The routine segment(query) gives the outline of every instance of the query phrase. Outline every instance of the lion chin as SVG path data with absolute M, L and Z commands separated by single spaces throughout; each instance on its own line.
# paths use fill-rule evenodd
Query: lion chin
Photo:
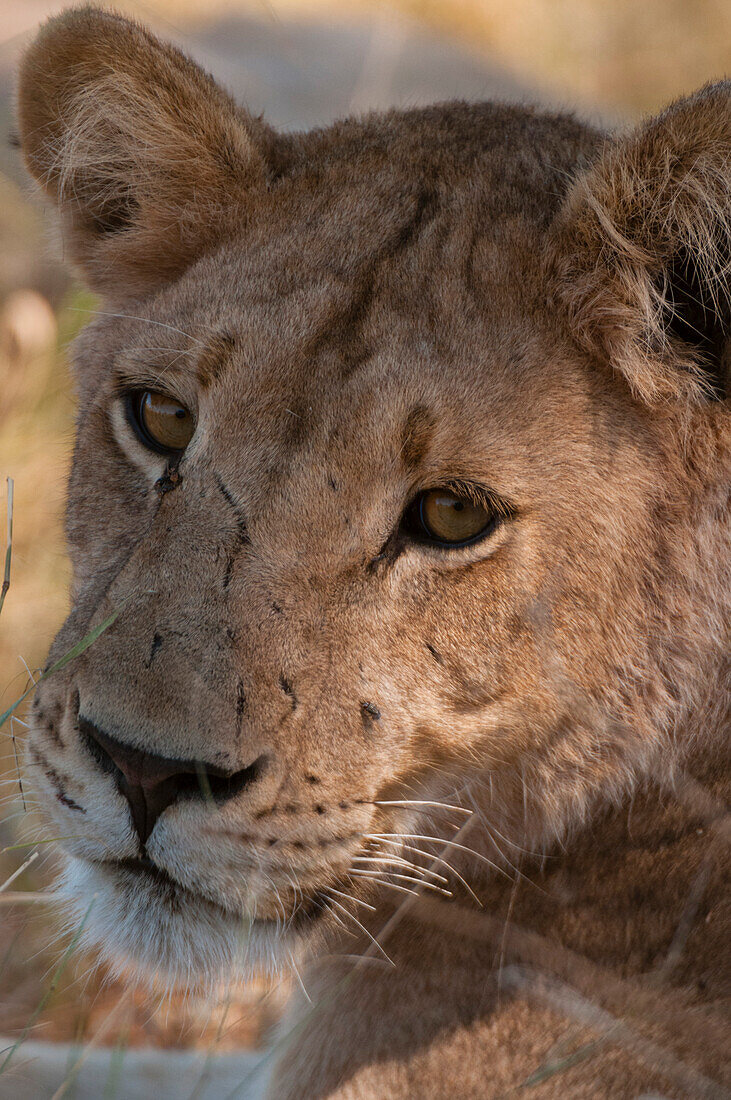
M 243 911 L 228 910 L 176 883 L 164 874 L 153 874 L 122 863 L 102 863 L 69 857 L 57 885 L 57 895 L 70 913 L 69 923 L 82 947 L 95 952 L 116 978 L 157 991 L 183 991 L 209 996 L 223 985 L 246 980 L 254 975 L 277 977 L 288 964 L 301 935 L 294 926 L 279 921 L 255 918 Z

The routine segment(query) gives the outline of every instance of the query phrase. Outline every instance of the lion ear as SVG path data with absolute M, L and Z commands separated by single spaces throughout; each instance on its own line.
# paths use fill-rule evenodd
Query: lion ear
M 681 100 L 625 138 L 607 144 L 591 167 L 575 180 L 554 226 L 551 256 L 560 301 L 580 342 L 623 374 L 636 395 L 646 402 L 695 400 L 726 395 L 729 384 L 729 336 L 731 322 L 731 81 L 724 81 Z
M 254 189 L 264 187 L 274 135 L 267 127 L 238 108 L 205 72 L 176 49 L 161 42 L 139 25 L 105 11 L 81 8 L 49 20 L 25 54 L 19 73 L 18 116 L 21 146 L 29 170 L 59 208 L 65 248 L 82 269 L 90 286 L 114 298 L 130 297 L 173 278 L 243 219 Z

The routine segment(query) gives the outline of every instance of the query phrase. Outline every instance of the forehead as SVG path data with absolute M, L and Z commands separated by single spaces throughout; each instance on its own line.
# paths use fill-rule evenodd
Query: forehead
M 362 209 L 351 186 L 346 193 L 332 191 L 325 210 L 316 203 L 303 209 L 299 190 L 257 210 L 246 231 L 194 265 L 174 286 L 166 289 L 147 305 L 142 323 L 126 333 L 131 360 L 139 350 L 142 360 L 156 343 L 161 359 L 167 358 L 166 378 L 191 374 L 202 388 L 235 378 L 249 389 L 255 386 L 333 392 L 374 366 L 378 357 L 390 353 L 391 361 L 381 363 L 385 381 L 426 379 L 430 364 L 437 364 L 442 388 L 453 370 L 463 379 L 471 364 L 465 355 L 465 341 L 491 343 L 491 357 L 512 355 L 523 340 L 521 318 L 535 310 L 540 280 L 535 262 L 536 226 L 525 219 L 488 217 L 481 197 L 459 187 L 442 196 L 415 187 L 380 196 L 379 204 Z M 471 361 L 478 370 L 481 356 L 473 350 Z
M 560 198 L 557 181 L 577 155 L 578 132 L 565 133 L 568 123 L 490 109 L 468 141 L 461 129 L 474 115 L 454 107 L 445 127 L 444 111 L 407 129 L 403 115 L 393 122 L 399 132 L 353 124 L 304 138 L 287 177 L 254 200 L 236 236 L 191 267 L 180 280 L 137 309 L 139 321 L 117 321 L 113 353 L 118 381 L 142 386 L 161 382 L 186 402 L 214 410 L 219 435 L 271 464 L 274 446 L 280 463 L 286 451 L 328 445 L 330 455 L 353 448 L 390 462 L 393 446 L 417 453 L 436 435 L 458 437 L 460 455 L 465 455 L 471 438 L 484 434 L 487 416 L 493 432 L 505 418 L 521 417 L 515 394 L 540 385 L 538 374 L 547 350 L 539 264 L 540 239 Z
M 322 131 L 282 138 L 281 171 L 263 189 L 252 189 L 234 238 L 189 270 L 172 291 L 161 294 L 153 307 L 157 312 L 203 328 L 237 321 L 242 335 L 248 326 L 266 346 L 270 360 L 299 346 L 323 363 L 334 346 L 347 369 L 367 357 L 366 330 L 386 321 L 395 336 L 406 330 L 410 336 L 458 342 L 468 321 L 497 323 L 526 288 L 540 252 L 540 240 L 558 207 L 571 171 L 593 146 L 597 136 L 567 117 L 541 115 L 519 107 L 457 104 L 344 122 Z
M 333 262 L 321 263 L 299 257 L 297 233 L 293 230 L 266 244 L 232 243 L 199 264 L 144 312 L 147 321 L 133 323 L 114 360 L 118 376 L 129 384 L 161 384 L 188 402 L 215 409 L 218 424 L 242 429 L 249 447 L 275 433 L 281 444 L 321 438 L 336 449 L 346 424 L 350 441 L 367 440 L 387 428 L 391 438 L 412 437 L 412 450 L 439 426 L 485 405 L 490 391 L 493 404 L 525 375 L 540 339 L 526 300 L 526 279 L 519 276 L 520 246 L 503 234 L 500 278 L 490 279 L 488 268 L 495 242 L 471 233 L 472 251 L 464 226 L 433 223 L 423 228 L 402 255 L 366 255 L 360 270 L 346 276 L 336 255 L 337 241 L 331 240 Z M 505 276 L 509 249 L 515 251 L 514 286 Z M 476 276 L 469 260 L 484 261 Z

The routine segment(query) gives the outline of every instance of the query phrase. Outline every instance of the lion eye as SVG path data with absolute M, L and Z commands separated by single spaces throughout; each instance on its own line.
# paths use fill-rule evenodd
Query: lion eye
M 182 452 L 191 440 L 195 430 L 195 421 L 191 412 L 184 406 L 172 398 L 151 390 L 137 390 L 127 394 L 127 405 L 128 417 L 136 433 L 145 446 L 161 454 L 176 454 Z
M 445 545 L 454 546 L 465 545 L 488 533 L 495 526 L 497 519 L 495 513 L 463 496 L 446 489 L 436 489 L 421 493 L 414 503 L 414 510 L 421 536 Z

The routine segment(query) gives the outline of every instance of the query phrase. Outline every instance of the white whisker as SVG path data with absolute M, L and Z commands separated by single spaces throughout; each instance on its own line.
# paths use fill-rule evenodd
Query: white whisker
M 352 930 L 348 929 L 342 919 L 334 910 L 330 909 L 330 914 L 331 916 L 349 936 L 354 937 L 355 935 Z
M 422 868 L 408 860 L 394 856 L 386 855 L 388 856 L 367 855 L 369 856 L 355 856 L 352 863 L 359 863 L 389 865 L 409 869 L 422 876 L 428 876 L 446 885 L 449 881 L 446 877 L 426 868 Z
M 382 887 L 387 887 L 418 898 L 419 894 L 417 890 L 404 887 L 390 881 L 379 878 L 371 878 L 371 881 Z
M 334 893 L 341 897 L 345 898 L 345 899 L 361 905 L 373 912 L 376 912 L 376 907 L 360 899 L 354 898 L 347 894 L 332 887 L 327 887 L 327 893 Z
M 506 877 L 510 877 L 505 870 L 482 854 L 452 840 L 421 834 L 412 834 L 384 833 L 382 834 L 365 834 L 366 838 L 375 840 L 396 838 L 401 836 L 410 839 L 424 841 L 429 843 L 438 844 L 461 851 L 483 862 Z
M 463 876 L 445 859 L 408 843 L 389 840 L 382 840 L 380 844 L 387 844 L 400 850 L 407 849 L 447 868 L 450 873 L 454 875 L 481 908 L 485 907 L 479 898 Z
M 296 964 L 292 951 L 290 949 L 288 952 L 289 959 L 291 966 L 301 990 L 308 1003 L 312 1004 L 312 1000 L 306 989 L 299 970 Z
M 336 955 L 324 955 L 319 958 L 334 958 L 341 960 L 352 961 L 359 965 L 362 964 L 376 965 L 384 967 L 388 967 L 389 963 L 380 958 L 350 953 L 339 953 Z M 349 932 L 350 936 L 354 934 Z
M 428 881 L 411 877 L 394 872 L 385 870 L 381 872 L 355 869 L 351 869 L 347 874 L 386 883 L 392 879 L 397 879 L 401 881 L 413 883 L 421 888 L 430 890 L 449 897 L 453 896 L 451 892 Z M 387 880 L 384 876 L 388 876 Z
M 376 939 L 370 932 L 358 919 L 358 918 L 333 898 L 331 896 L 330 903 L 335 906 L 358 926 L 389 963 L 395 968 L 395 965 Z M 352 898 L 349 900 L 357 900 Z

